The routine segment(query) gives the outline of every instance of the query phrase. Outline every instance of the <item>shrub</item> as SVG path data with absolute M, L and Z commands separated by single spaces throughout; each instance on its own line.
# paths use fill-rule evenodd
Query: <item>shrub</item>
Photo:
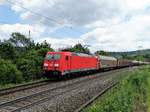
M 14 65 L 11 61 L 2 59 L 0 57 L 0 84 L 16 83 L 21 83 L 23 80 L 22 73 L 17 69 L 16 65 Z
M 41 74 L 42 70 L 41 67 L 42 69 L 42 63 L 44 58 L 43 58 L 40 56 L 38 54 L 35 50 L 32 50 L 30 51 L 26 54 L 18 59 L 17 61 L 17 65 L 19 70 L 22 71 L 23 75 L 23 77 L 25 80 L 26 81 L 34 80 L 37 79 L 41 78 Z

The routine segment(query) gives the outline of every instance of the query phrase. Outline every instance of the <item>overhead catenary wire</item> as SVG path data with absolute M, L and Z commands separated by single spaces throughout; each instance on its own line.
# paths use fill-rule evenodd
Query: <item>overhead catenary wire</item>
M 57 25 L 62 26 L 63 24 L 63 22 L 61 22 L 49 17 L 39 13 L 31 10 L 32 9 L 25 8 L 27 7 L 22 6 L 21 2 L 16 2 L 18 3 L 8 0 L 5 1 L 10 4 L 16 5 L 21 8 L 27 11 L 28 11 L 33 14 L 44 18 L 49 21 L 55 23 Z M 73 31 L 77 33 L 82 33 L 78 31 L 77 31 L 74 29 L 72 28 L 74 27 L 70 26 L 68 28 Z M 38 22 L 40 22 L 39 20 Z M 41 21 L 41 23 L 42 23 L 42 22 Z
M 57 21 L 54 19 L 46 16 L 37 12 L 31 10 L 27 8 L 22 6 L 21 4 L 17 4 L 16 2 L 13 2 L 9 0 L 6 0 L 7 3 L 11 4 L 16 5 L 25 10 L 26 10 L 35 15 L 43 17 L 48 20 L 58 25 L 62 25 L 62 23 Z

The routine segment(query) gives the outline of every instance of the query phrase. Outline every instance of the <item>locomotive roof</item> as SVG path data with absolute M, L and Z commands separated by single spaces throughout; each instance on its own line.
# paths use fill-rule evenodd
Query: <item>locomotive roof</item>
M 93 55 L 86 54 L 82 53 L 78 53 L 72 52 L 72 55 L 80 56 L 87 57 L 93 57 Z
M 89 57 L 94 57 L 95 55 L 86 54 L 82 53 L 70 52 L 66 51 L 62 51 L 60 52 L 47 52 L 49 53 L 53 53 L 51 54 L 56 53 L 63 53 L 76 56 Z
M 99 55 L 100 59 L 109 60 L 116 60 L 114 61 L 118 60 L 114 57 L 107 56 Z

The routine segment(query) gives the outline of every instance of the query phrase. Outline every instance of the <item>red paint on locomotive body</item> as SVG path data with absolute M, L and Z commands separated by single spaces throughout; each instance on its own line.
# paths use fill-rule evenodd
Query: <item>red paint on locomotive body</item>
M 43 67 L 43 70 L 48 73 L 49 71 L 49 74 L 54 75 L 62 75 L 70 73 L 85 71 L 95 70 L 99 69 L 98 58 L 98 57 L 91 55 L 84 54 L 80 53 L 64 52 L 48 52 L 45 59 Z

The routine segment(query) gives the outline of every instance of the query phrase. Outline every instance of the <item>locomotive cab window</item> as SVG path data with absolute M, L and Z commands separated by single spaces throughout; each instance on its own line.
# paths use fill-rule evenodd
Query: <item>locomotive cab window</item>
M 46 57 L 47 60 L 49 60 L 53 59 L 53 55 L 48 54 Z
M 60 59 L 60 54 L 48 54 L 46 57 L 47 60 L 56 60 Z
M 54 59 L 57 59 L 55 60 L 60 59 L 60 55 L 59 54 L 55 54 L 54 57 Z

